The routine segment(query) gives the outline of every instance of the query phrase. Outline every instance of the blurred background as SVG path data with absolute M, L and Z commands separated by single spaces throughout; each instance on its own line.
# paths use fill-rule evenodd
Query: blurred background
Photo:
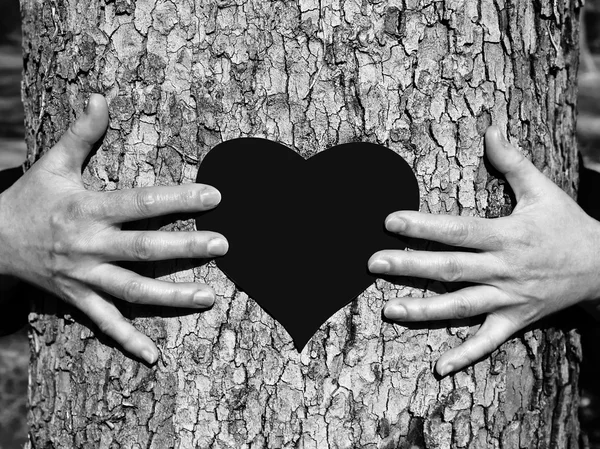
M 22 63 L 19 0 L 0 0 L 0 171 L 19 166 L 25 161 L 26 149 L 24 141 L 24 115 L 20 97 L 20 87 Z M 27 402 L 27 371 L 29 350 L 26 332 L 23 328 L 15 333 L 0 338 L 0 449 L 20 449 L 25 442 L 27 430 L 26 418 Z M 600 163 L 600 0 L 587 0 L 584 8 L 580 72 L 579 76 L 578 121 L 577 130 L 580 150 L 587 155 L 597 154 Z M 582 313 L 580 326 L 584 348 L 584 359 L 580 384 L 582 391 L 580 414 L 584 434 L 582 448 L 600 449 L 600 355 L 597 348 L 600 341 L 600 323 Z
M 20 97 L 22 63 L 19 0 L 0 0 L 0 170 L 16 167 L 24 162 L 26 150 L 24 139 L 24 115 Z M 0 338 L 0 449 L 13 449 L 22 448 L 27 434 L 27 399 L 28 365 L 29 349 L 26 331 L 22 329 L 17 332 Z M 0 320 L 7 313 L 3 309 L 0 313 Z M 4 174 L 0 171 L 0 185 Z
M 21 43 L 19 0 L 0 0 L 0 170 L 20 165 L 24 160 L 26 149 L 24 138 L 24 121 L 23 108 L 20 97 L 21 72 L 22 68 Z

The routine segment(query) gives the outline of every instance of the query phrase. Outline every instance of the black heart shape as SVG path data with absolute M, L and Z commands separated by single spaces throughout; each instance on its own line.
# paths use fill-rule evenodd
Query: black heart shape
M 241 138 L 221 143 L 209 152 L 201 163 L 196 182 L 214 186 L 221 192 L 222 200 L 218 207 L 196 218 L 197 229 L 218 231 L 229 240 L 229 252 L 216 261 L 218 267 L 287 330 L 299 352 L 328 318 L 355 298 L 374 282 L 375 277 L 368 272 L 367 261 L 374 252 L 383 249 L 405 249 L 405 242 L 384 229 L 384 219 L 395 210 L 418 209 L 419 193 L 417 181 L 410 167 L 401 156 L 382 146 L 369 143 L 349 143 L 330 148 L 306 160 L 292 150 L 276 142 L 257 138 Z

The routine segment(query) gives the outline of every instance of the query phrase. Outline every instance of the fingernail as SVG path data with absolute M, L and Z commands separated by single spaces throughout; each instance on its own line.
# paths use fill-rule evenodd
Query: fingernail
M 503 132 L 498 128 L 497 128 L 498 130 L 499 138 L 502 144 L 503 143 L 505 146 L 510 143 L 509 142 Z
M 376 259 L 369 264 L 369 270 L 374 273 L 385 273 L 389 271 L 391 267 L 389 263 L 389 262 L 386 261 L 381 259 Z
M 193 301 L 195 305 L 206 307 L 211 306 L 214 302 L 214 297 L 213 293 L 209 291 L 202 290 L 197 292 L 196 292 L 193 297 Z
M 212 207 L 218 205 L 221 200 L 221 196 L 219 191 L 213 188 L 206 188 L 200 196 L 201 201 L 203 206 L 208 207 Z
M 143 349 L 141 353 L 143 359 L 149 364 L 153 364 L 155 363 L 157 359 L 157 355 L 152 350 L 148 349 Z
M 448 363 L 442 367 L 439 372 L 439 374 L 443 377 L 447 375 L 452 372 L 454 368 L 452 364 L 450 363 Z
M 384 310 L 384 314 L 387 318 L 395 320 L 401 320 L 407 318 L 407 310 L 404 306 L 397 304 L 392 304 L 387 306 L 386 306 Z
M 407 222 L 403 219 L 398 217 L 392 216 L 387 220 L 385 224 L 388 231 L 395 232 L 401 232 L 405 230 L 407 226 Z
M 221 238 L 214 238 L 208 242 L 207 249 L 209 256 L 222 256 L 227 252 L 228 248 L 228 243 L 225 239 Z

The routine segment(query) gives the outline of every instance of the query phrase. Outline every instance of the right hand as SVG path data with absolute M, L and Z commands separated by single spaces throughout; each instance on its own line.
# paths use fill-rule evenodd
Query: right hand
M 512 145 L 503 136 L 497 127 L 492 126 L 485 132 L 486 156 L 493 166 L 507 178 L 518 203 L 510 216 L 492 219 L 424 213 L 415 211 L 399 211 L 388 216 L 385 226 L 387 230 L 405 237 L 431 240 L 455 247 L 456 251 L 409 251 L 387 250 L 376 252 L 369 261 L 370 272 L 384 275 L 411 276 L 447 282 L 469 282 L 468 286 L 452 292 L 427 298 L 400 297 L 389 300 L 384 309 L 384 315 L 389 319 L 401 322 L 448 320 L 487 315 L 477 332 L 460 345 L 445 352 L 436 362 L 436 371 L 443 376 L 461 369 L 488 355 L 518 331 L 549 315 L 581 302 L 594 300 L 600 293 L 600 223 L 589 216 L 563 191 L 542 173 Z
M 81 178 L 81 168 L 92 147 L 104 134 L 108 125 L 108 107 L 103 96 L 96 94 L 90 97 L 85 113 L 74 122 L 58 142 L 25 174 L 10 188 L 0 195 L 0 273 L 15 276 L 45 289 L 78 308 L 94 322 L 100 330 L 112 338 L 127 351 L 151 364 L 156 362 L 159 353 L 153 342 L 129 323 L 114 305 L 113 297 L 134 303 L 206 309 L 214 303 L 214 291 L 206 285 L 194 283 L 174 283 L 147 278 L 112 263 L 118 261 L 151 261 L 180 258 L 204 258 L 220 256 L 227 252 L 228 242 L 222 235 L 212 232 L 121 231 L 121 223 L 178 212 L 194 213 L 214 208 L 220 201 L 220 193 L 210 186 L 198 184 L 162 187 L 150 187 L 108 192 L 86 191 Z

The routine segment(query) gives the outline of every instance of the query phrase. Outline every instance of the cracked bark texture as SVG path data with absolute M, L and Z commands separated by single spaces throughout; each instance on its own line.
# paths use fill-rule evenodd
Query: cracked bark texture
M 352 140 L 381 143 L 402 155 L 417 173 L 422 198 L 421 211 L 493 217 L 509 214 L 513 205 L 506 185 L 483 159 L 483 132 L 491 122 L 498 124 L 544 172 L 573 196 L 577 166 L 574 133 L 579 5 L 565 0 L 445 0 L 296 0 L 288 1 L 234 0 L 89 0 L 22 0 L 25 66 L 23 87 L 30 165 L 60 136 L 91 92 L 102 92 L 109 98 L 111 121 L 105 140 L 83 172 L 89 189 L 104 190 L 193 182 L 201 158 L 217 143 L 242 136 L 258 136 L 280 141 L 308 157 L 331 146 Z M 387 299 L 399 296 L 430 296 L 449 287 L 433 281 L 403 285 L 380 280 L 325 323 L 300 355 L 286 332 L 211 263 L 196 268 L 180 265 L 152 265 L 151 274 L 175 281 L 210 282 L 218 294 L 215 306 L 204 313 L 180 314 L 161 309 L 131 307 L 136 326 L 156 340 L 163 356 L 153 369 L 130 359 L 96 333 L 83 316 L 52 300 L 34 306 L 31 322 L 30 413 L 30 447 L 171 448 L 558 448 L 578 446 L 577 383 L 580 346 L 577 333 L 552 327 L 533 329 L 512 339 L 488 358 L 442 381 L 432 375 L 433 362 L 446 350 L 459 344 L 476 329 L 476 321 L 444 327 L 417 326 L 409 328 L 381 321 L 381 307 Z M 191 229 L 190 220 L 172 223 L 164 229 Z M 254 192 L 254 201 L 268 201 L 268 192 Z

